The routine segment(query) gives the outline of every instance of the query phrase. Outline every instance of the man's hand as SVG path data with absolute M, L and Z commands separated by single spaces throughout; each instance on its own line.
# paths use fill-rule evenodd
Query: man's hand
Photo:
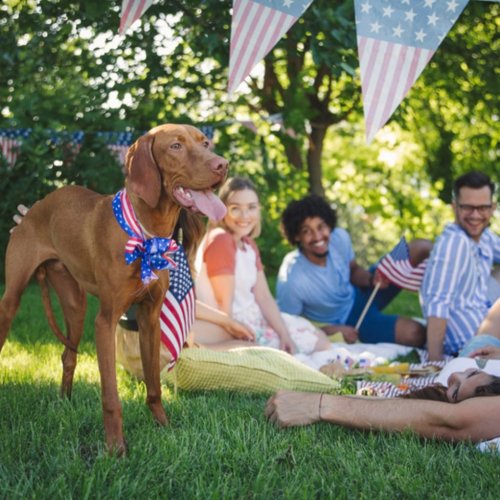
M 378 269 L 376 269 L 373 275 L 373 280 L 372 278 L 373 286 L 379 285 L 379 289 L 384 289 L 388 287 L 391 283 Z
M 341 333 L 346 343 L 351 344 L 357 342 L 359 339 L 359 333 L 354 327 L 347 325 L 326 325 L 321 328 L 327 336 L 331 336 L 337 333 Z
M 281 427 L 302 426 L 312 424 L 320 420 L 319 409 L 321 394 L 315 393 L 310 393 L 286 391 L 279 391 L 267 401 L 265 409 L 265 414 L 268 419 Z

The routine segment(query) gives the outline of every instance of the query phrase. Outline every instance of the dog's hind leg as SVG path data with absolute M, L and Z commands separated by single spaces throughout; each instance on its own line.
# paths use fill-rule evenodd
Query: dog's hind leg
M 73 378 L 77 363 L 77 350 L 82 336 L 86 309 L 86 293 L 61 262 L 57 261 L 50 261 L 45 264 L 48 280 L 54 289 L 59 299 L 64 316 L 67 335 L 67 338 L 74 349 L 66 347 L 62 355 L 62 366 L 63 370 L 61 388 L 61 396 L 71 397 Z
M 161 425 L 165 425 L 169 422 L 162 404 L 161 397 L 160 366 L 159 360 L 160 344 L 160 311 L 162 303 L 162 298 L 164 294 L 159 287 L 150 290 L 152 295 L 138 305 L 137 314 L 137 319 L 139 328 L 141 356 L 145 383 L 147 388 L 147 397 L 146 401 L 157 423 Z M 151 300 L 154 294 L 161 294 L 159 300 Z

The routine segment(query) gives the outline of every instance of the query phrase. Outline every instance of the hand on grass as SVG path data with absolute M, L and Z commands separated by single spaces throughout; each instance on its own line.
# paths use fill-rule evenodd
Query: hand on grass
M 303 426 L 312 424 L 320 420 L 319 413 L 319 407 L 321 394 L 315 393 L 310 393 L 286 391 L 279 391 L 267 401 L 265 409 L 265 414 L 268 419 L 281 427 Z

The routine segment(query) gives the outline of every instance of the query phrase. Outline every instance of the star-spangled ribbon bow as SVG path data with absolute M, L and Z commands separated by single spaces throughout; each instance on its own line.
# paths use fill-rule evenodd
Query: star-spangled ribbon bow
M 116 194 L 112 203 L 113 211 L 116 219 L 120 226 L 130 237 L 125 246 L 125 260 L 128 265 L 141 258 L 141 280 L 146 286 L 153 280 L 159 279 L 153 270 L 173 270 L 177 268 L 177 265 L 169 255 L 178 251 L 179 247 L 174 239 L 160 237 L 146 238 L 139 224 L 125 189 L 123 189 Z

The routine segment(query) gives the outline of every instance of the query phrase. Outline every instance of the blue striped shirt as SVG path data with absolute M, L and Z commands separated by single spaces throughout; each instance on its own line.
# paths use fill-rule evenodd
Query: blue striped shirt
M 438 239 L 435 244 L 427 265 L 421 289 L 421 301 L 425 317 L 435 317 L 448 320 L 444 344 L 444 353 L 449 354 L 457 353 L 474 334 L 491 306 L 487 298 L 488 282 L 493 263 L 500 263 L 500 238 L 488 229 L 483 232 L 478 243 L 472 240 L 458 224 L 449 224 Z

